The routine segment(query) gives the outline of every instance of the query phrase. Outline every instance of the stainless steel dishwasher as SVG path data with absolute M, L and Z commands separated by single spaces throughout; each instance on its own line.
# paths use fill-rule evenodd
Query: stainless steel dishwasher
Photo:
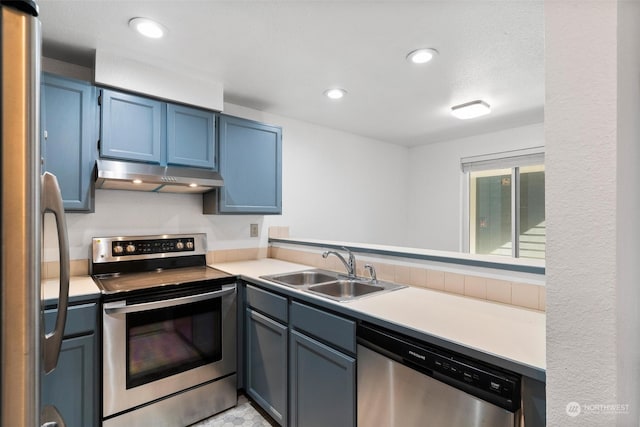
M 357 349 L 358 427 L 517 427 L 521 426 L 520 394 L 521 376 L 432 345 L 423 343 L 390 331 L 362 323 L 357 326 L 358 345 Z

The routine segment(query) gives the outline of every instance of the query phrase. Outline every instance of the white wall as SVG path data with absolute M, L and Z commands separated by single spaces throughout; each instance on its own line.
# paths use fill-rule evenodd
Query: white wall
M 566 2 L 547 0 L 545 6 L 546 101 L 545 106 L 547 240 L 546 272 L 547 276 L 547 425 L 552 426 L 638 426 L 638 365 L 640 361 L 638 342 L 638 240 L 637 212 L 639 207 L 638 185 L 639 95 L 638 87 L 640 40 L 638 33 L 639 11 L 636 2 L 611 0 L 592 2 Z M 630 412 L 620 414 L 588 405 L 627 405 Z M 577 402 L 582 412 L 573 418 L 567 414 L 567 404 Z
M 225 113 L 269 123 L 274 123 L 283 127 L 283 215 L 279 217 L 264 217 L 270 225 L 289 225 L 292 237 L 399 245 L 403 245 L 406 240 L 407 192 L 409 175 L 407 169 L 409 154 L 407 148 L 291 119 L 233 105 L 225 104 Z
M 177 194 L 162 194 L 108 190 L 96 190 L 95 214 L 67 214 L 71 259 L 89 258 L 91 238 L 100 236 L 203 232 L 208 233 L 208 249 L 226 249 L 267 246 L 268 225 L 289 225 L 294 236 L 361 242 L 399 244 L 405 238 L 407 171 L 407 149 L 402 147 L 247 108 L 226 104 L 225 113 L 283 126 L 283 214 L 274 216 L 246 215 L 202 215 L 202 199 L 200 195 Z M 52 218 L 46 219 L 43 261 L 57 260 L 56 238 Z M 259 223 L 260 238 L 249 238 L 249 223 Z
M 133 191 L 96 190 L 96 198 L 95 213 L 88 214 L 72 213 L 66 215 L 70 246 L 71 259 L 89 258 L 91 241 L 93 237 L 121 235 L 142 235 L 172 233 L 191 233 L 200 232 L 208 234 L 208 246 L 210 250 L 257 247 L 261 239 L 249 237 L 249 223 L 263 224 L 262 218 L 256 215 L 242 216 L 215 216 L 202 214 L 202 196 L 189 194 L 150 193 Z M 45 244 L 44 261 L 57 260 L 56 238 L 52 215 L 45 224 Z
M 462 203 L 462 175 L 460 161 L 462 157 L 481 155 L 519 149 L 544 146 L 544 134 L 543 123 L 511 129 L 411 148 L 409 154 L 409 165 L 410 175 L 409 179 L 408 240 L 405 246 L 454 251 L 461 251 Z

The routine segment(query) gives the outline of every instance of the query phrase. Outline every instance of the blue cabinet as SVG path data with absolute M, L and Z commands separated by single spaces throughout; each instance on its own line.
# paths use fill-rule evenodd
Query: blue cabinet
M 356 359 L 350 355 L 356 352 L 356 330 L 354 321 L 293 300 L 290 306 L 290 351 L 289 362 L 290 426 L 356 426 Z
M 245 385 L 247 394 L 255 401 L 275 420 L 282 426 L 287 426 L 287 347 L 288 327 L 247 307 L 245 324 L 246 342 L 245 348 L 246 354 Z
M 97 322 L 97 307 L 95 303 L 91 303 L 69 307 L 61 351 L 56 369 L 50 373 L 41 377 L 41 405 L 54 404 L 66 422 L 67 427 L 86 427 L 99 426 L 99 409 L 98 372 L 99 368 L 96 332 Z M 56 309 L 45 310 L 45 327 L 47 331 L 52 330 L 55 322 Z
M 216 169 L 215 158 L 215 116 L 213 112 L 172 104 L 167 104 L 167 163 L 176 165 L 200 167 L 210 169 Z
M 355 382 L 356 378 L 355 359 L 297 331 L 290 331 L 290 402 L 291 412 L 289 425 L 293 427 L 323 427 L 327 426 L 338 427 L 352 427 L 356 425 L 356 395 Z
M 238 353 L 244 357 L 245 374 L 245 390 L 249 396 L 282 426 L 321 427 L 352 427 L 356 425 L 356 361 L 354 357 L 356 349 L 355 322 L 322 309 L 298 302 L 250 284 L 246 284 L 244 293 L 246 306 L 244 317 L 244 351 Z
M 94 211 L 93 185 L 94 180 L 93 171 L 97 154 L 98 120 L 97 89 L 88 83 L 43 73 L 41 97 L 41 148 L 44 170 L 55 174 L 60 185 L 65 211 Z
M 287 360 L 288 350 L 288 302 L 286 298 L 248 284 L 244 288 L 244 293 L 246 304 L 244 324 L 245 342 L 244 348 L 245 366 L 244 373 L 245 389 L 248 395 L 257 403 L 275 420 L 282 426 L 286 426 L 288 418 L 288 396 L 287 389 L 288 367 Z
M 95 357 L 94 340 L 93 336 L 84 336 L 80 337 L 63 339 L 58 365 L 54 371 L 46 376 L 42 382 L 42 402 L 56 407 L 69 427 L 86 427 L 98 425 L 96 394 L 94 388 L 94 363 Z
M 101 133 L 100 156 L 103 157 L 165 165 L 173 165 L 217 169 L 216 160 L 216 144 L 215 121 L 216 117 L 215 112 L 163 102 L 149 98 L 103 89 L 101 97 Z
M 101 97 L 101 119 L 100 156 L 105 157 L 154 163 L 161 163 L 161 149 L 162 103 L 151 99 L 110 90 L 103 89 Z
M 282 129 L 278 127 L 235 117 L 220 115 L 218 140 L 220 155 L 220 172 L 224 180 L 224 187 L 220 189 L 218 213 L 241 214 L 280 214 L 282 210 Z

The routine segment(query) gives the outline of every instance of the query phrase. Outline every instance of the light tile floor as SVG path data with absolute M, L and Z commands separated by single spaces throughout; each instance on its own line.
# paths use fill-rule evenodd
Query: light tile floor
M 238 397 L 238 405 L 235 407 L 220 413 L 210 418 L 193 425 L 190 427 L 272 427 L 273 424 L 262 415 L 243 394 Z

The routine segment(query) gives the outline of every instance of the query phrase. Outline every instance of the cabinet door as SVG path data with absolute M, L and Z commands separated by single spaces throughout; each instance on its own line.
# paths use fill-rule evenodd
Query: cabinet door
M 153 163 L 160 163 L 161 159 L 162 115 L 162 103 L 151 99 L 104 89 L 102 93 L 101 108 L 101 133 L 100 156 Z
M 282 210 L 281 190 L 282 146 L 282 133 L 281 128 L 239 118 L 221 115 L 219 125 L 220 172 L 224 180 L 224 186 L 220 191 L 220 200 L 219 213 L 250 213 L 279 214 Z
M 247 394 L 252 398 L 270 415 L 283 426 L 287 426 L 287 327 L 252 310 L 247 307 L 245 324 L 246 332 L 246 366 L 245 377 Z
M 355 359 L 295 331 L 290 332 L 290 390 L 291 426 L 310 427 L 351 427 L 356 426 Z
M 167 104 L 167 163 L 185 166 L 192 166 L 211 169 L 216 169 L 215 158 L 215 114 L 211 112 L 172 104 Z
M 43 169 L 56 175 L 61 190 L 65 211 L 93 211 L 93 170 L 97 152 L 97 101 L 96 88 L 88 83 L 44 74 L 42 80 L 41 105 L 41 132 Z
M 49 404 L 55 405 L 65 421 L 67 427 L 89 427 L 98 425 L 97 407 L 98 408 L 96 384 L 94 343 L 95 334 L 63 340 L 58 365 L 54 371 L 42 378 L 41 406 Z

